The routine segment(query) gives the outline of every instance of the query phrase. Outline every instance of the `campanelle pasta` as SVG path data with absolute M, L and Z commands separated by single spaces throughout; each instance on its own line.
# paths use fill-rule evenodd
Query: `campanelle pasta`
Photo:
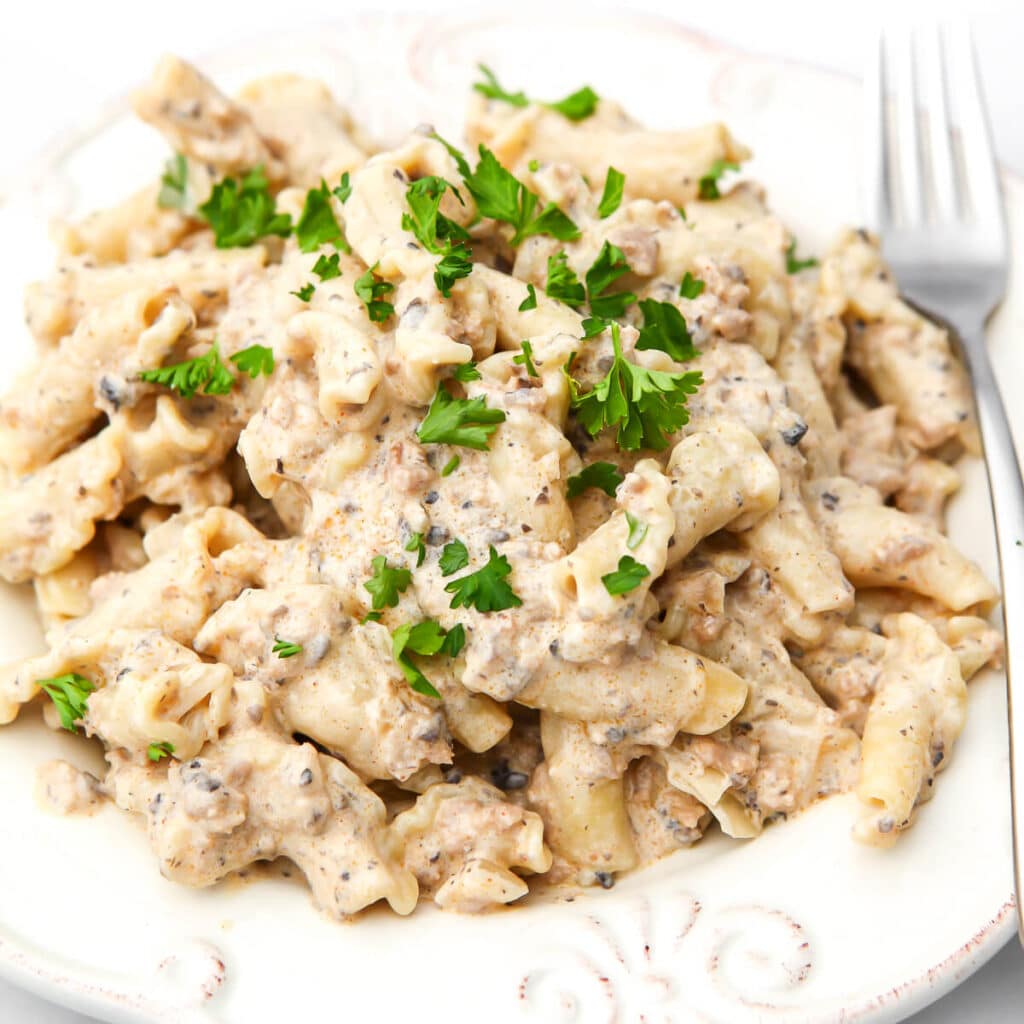
M 870 235 L 845 233 L 815 267 L 795 258 L 795 244 L 754 183 L 720 180 L 750 154 L 719 124 L 670 133 L 649 131 L 586 88 L 556 105 L 511 102 L 493 81 L 472 97 L 466 154 L 424 127 L 393 150 L 376 150 L 321 85 L 292 76 L 268 77 L 229 99 L 189 64 L 166 57 L 135 105 L 175 150 L 162 179 L 115 208 L 58 229 L 58 272 L 28 291 L 26 312 L 39 360 L 0 403 L 0 575 L 34 584 L 49 649 L 0 671 L 0 722 L 38 702 L 48 723 L 100 738 L 109 767 L 100 785 L 63 763 L 44 770 L 51 803 L 71 808 L 100 793 L 143 819 L 165 876 L 205 886 L 257 860 L 291 859 L 326 913 L 343 918 L 380 899 L 404 915 L 424 896 L 446 909 L 476 911 L 517 900 L 542 881 L 613 886 L 616 875 L 695 843 L 711 825 L 740 840 L 832 793 L 857 792 L 857 838 L 887 844 L 912 822 L 964 726 L 966 679 L 1001 656 L 1001 639 L 986 621 L 998 594 L 944 534 L 943 505 L 959 484 L 953 461 L 978 447 L 969 386 L 944 332 L 903 303 Z

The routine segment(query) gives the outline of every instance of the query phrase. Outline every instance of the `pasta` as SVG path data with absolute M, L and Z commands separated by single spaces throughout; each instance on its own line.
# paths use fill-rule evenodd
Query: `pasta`
M 724 181 L 750 153 L 722 125 L 654 132 L 586 89 L 555 105 L 512 102 L 493 81 L 472 96 L 465 153 L 425 126 L 394 149 L 378 150 L 320 83 L 283 75 L 250 84 L 233 100 L 186 62 L 167 57 L 135 99 L 135 109 L 174 149 L 162 178 L 114 208 L 59 228 L 57 272 L 29 289 L 25 311 L 39 357 L 0 402 L 0 576 L 33 584 L 48 649 L 0 670 L 0 723 L 40 705 L 46 723 L 101 739 L 108 770 L 100 781 L 61 761 L 43 766 L 39 786 L 49 805 L 69 811 L 106 799 L 143 818 L 162 873 L 187 885 L 208 886 L 260 859 L 294 861 L 324 913 L 343 919 L 380 900 L 406 915 L 425 897 L 444 909 L 474 912 L 518 901 L 540 884 L 614 885 L 618 875 L 695 844 L 710 827 L 742 840 L 834 793 L 857 793 L 856 838 L 889 845 L 927 800 L 965 722 L 968 679 L 1001 658 L 1001 636 L 987 623 L 999 594 L 944 534 L 944 505 L 960 484 L 953 460 L 978 448 L 969 384 L 944 331 L 904 304 L 870 234 L 848 231 L 810 268 L 755 183 Z

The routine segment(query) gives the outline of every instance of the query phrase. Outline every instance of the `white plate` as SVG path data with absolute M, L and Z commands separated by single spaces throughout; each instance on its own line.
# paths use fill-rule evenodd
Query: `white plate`
M 138 822 L 109 807 L 93 818 L 61 819 L 42 813 L 31 796 L 36 765 L 55 755 L 83 764 L 97 754 L 82 741 L 48 732 L 32 714 L 0 732 L 0 879 L 0 968 L 11 979 L 86 1012 L 117 1021 L 264 1022 L 327 1007 L 348 1020 L 407 1017 L 427 1021 L 641 1021 L 776 1022 L 896 1021 L 938 997 L 989 958 L 1013 932 L 1003 678 L 991 672 L 971 682 L 970 718 L 954 757 L 917 824 L 890 852 L 853 844 L 850 798 L 834 799 L 744 845 L 715 836 L 603 892 L 531 899 L 528 905 L 478 918 L 442 914 L 426 905 L 407 921 L 375 909 L 346 926 L 319 917 L 299 883 L 281 879 L 192 891 L 162 880 Z M 456 138 L 474 61 L 491 62 L 511 84 L 554 98 L 587 81 L 653 125 L 671 126 L 720 116 L 758 153 L 749 168 L 800 238 L 801 251 L 815 251 L 837 227 L 858 218 L 856 183 L 860 129 L 858 83 L 820 70 L 745 56 L 658 19 L 593 14 L 583 23 L 441 20 L 352 18 L 318 32 L 249 42 L 204 64 L 228 88 L 265 71 L 293 70 L 321 77 L 378 133 L 391 138 L 424 119 Z M 3 366 L 26 358 L 29 338 L 18 333 L 21 286 L 47 269 L 46 217 L 107 202 L 154 174 L 166 154 L 160 141 L 128 120 L 119 101 L 74 139 L 64 139 L 26 179 L 30 186 L 0 211 L 0 310 Z M 982 467 L 973 464 L 951 515 L 953 538 L 994 577 L 994 554 Z M 0 647 L 10 656 L 33 653 L 41 643 L 26 589 L 0 590 Z M 993 331 L 993 351 L 1002 380 L 1024 380 L 1024 362 L 1010 344 L 1022 321 L 1021 267 Z M 1008 201 L 1018 228 L 1024 211 L 1024 186 L 1008 180 Z M 1024 405 L 1010 409 L 1024 442 Z

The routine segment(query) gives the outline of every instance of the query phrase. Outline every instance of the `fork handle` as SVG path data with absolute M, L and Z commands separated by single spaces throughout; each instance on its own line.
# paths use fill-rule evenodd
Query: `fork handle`
M 1006 667 L 1015 884 L 1019 941 L 1024 944 L 1024 788 L 1024 483 L 1008 419 L 985 344 L 983 324 L 974 329 L 960 331 L 964 354 L 973 381 L 994 519 L 1003 598 L 1002 603 L 1006 649 Z M 1018 672 L 1016 701 L 1014 697 L 1014 672 Z M 1024 401 L 1024 395 L 1017 395 L 1014 400 Z

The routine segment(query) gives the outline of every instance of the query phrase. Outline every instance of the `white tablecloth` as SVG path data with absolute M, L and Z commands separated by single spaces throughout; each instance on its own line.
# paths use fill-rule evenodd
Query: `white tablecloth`
M 289 0 L 287 6 L 252 0 L 244 5 L 203 0 L 175 0 L 168 4 L 66 0 L 37 1 L 7 10 L 0 42 L 0 91 L 5 144 L 0 151 L 0 192 L 30 154 L 130 82 L 144 79 L 158 53 L 207 51 L 228 40 L 242 19 L 246 36 L 281 27 L 283 17 L 290 30 L 325 17 L 340 18 L 348 6 L 333 0 Z M 676 0 L 650 0 L 637 6 L 672 16 L 753 51 L 807 60 L 857 74 L 877 25 L 901 19 L 959 18 L 967 7 L 959 0 L 860 0 L 858 4 L 733 0 L 726 4 L 681 4 Z M 1019 116 L 1024 86 L 1019 49 L 1010 43 L 1024 39 L 1024 5 L 1017 0 L 993 0 L 969 5 L 998 152 L 1004 164 L 1024 175 L 1024 133 Z M 1024 1004 L 1024 954 L 1014 942 L 976 975 L 942 1000 L 911 1018 L 914 1024 L 1010 1024 L 1021 1020 Z M 26 1024 L 83 1024 L 88 1018 L 40 1000 L 0 980 L 0 1020 Z M 404 4 L 378 0 L 375 9 L 436 11 L 467 6 L 435 0 Z M 472 7 L 477 14 L 491 4 L 477 0 Z

